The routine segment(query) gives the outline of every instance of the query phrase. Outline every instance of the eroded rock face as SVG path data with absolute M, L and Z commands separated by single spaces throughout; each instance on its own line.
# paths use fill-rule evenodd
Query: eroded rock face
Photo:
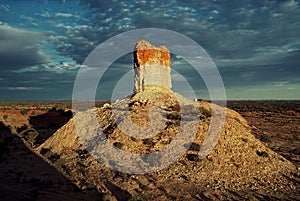
M 171 72 L 170 63 L 171 65 L 170 57 L 170 53 L 168 49 L 164 46 L 156 47 L 152 45 L 148 42 L 143 40 L 137 42 L 134 48 L 134 65 L 135 75 L 134 92 L 138 92 L 143 91 L 148 87 L 160 86 L 170 90 L 172 86 L 171 81 L 171 77 L 170 70 Z

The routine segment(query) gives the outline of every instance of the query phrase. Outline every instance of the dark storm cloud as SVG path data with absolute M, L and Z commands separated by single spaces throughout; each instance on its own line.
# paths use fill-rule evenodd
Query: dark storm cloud
M 42 35 L 36 32 L 21 29 L 13 28 L 9 26 L 5 25 L 0 25 L 0 70 L 3 71 L 3 70 L 8 71 L 18 69 L 29 66 L 43 63 L 48 62 L 48 58 L 40 51 L 39 46 L 42 39 Z
M 221 66 L 223 66 L 222 59 L 231 60 L 232 63 L 240 64 L 241 59 L 246 59 L 245 62 L 256 62 L 272 63 L 274 58 L 282 57 L 290 51 L 287 46 L 293 46 L 295 50 L 299 49 L 300 44 L 295 43 L 299 38 L 300 27 L 299 25 L 300 17 L 299 6 L 296 1 L 229 1 L 134 1 L 130 2 L 122 1 L 90 1 L 86 0 L 82 3 L 87 3 L 96 10 L 92 16 L 93 26 L 86 29 L 76 29 L 72 31 L 68 30 L 70 35 L 64 42 L 68 44 L 73 44 L 71 49 L 59 49 L 68 55 L 68 51 L 80 62 L 82 61 L 81 54 L 85 55 L 94 47 L 101 42 L 113 35 L 135 28 L 153 27 L 170 29 L 189 36 L 205 48 Z
M 68 72 L 61 73 L 59 74 L 55 72 L 47 71 L 38 71 L 34 72 L 26 72 L 20 73 L 8 72 L 4 72 L 0 75 L 6 78 L 0 81 L 0 101 L 6 100 L 57 100 L 59 99 L 70 100 L 74 82 L 75 76 L 77 74 L 72 74 Z
M 153 27 L 169 29 L 186 35 L 194 40 L 208 52 L 219 69 L 227 89 L 238 86 L 255 86 L 267 84 L 271 85 L 279 83 L 300 82 L 299 60 L 300 56 L 300 41 L 299 37 L 300 29 L 300 14 L 298 1 L 260 1 L 256 0 L 232 1 L 227 0 L 221 1 L 190 1 L 186 0 L 162 1 L 114 1 L 82 0 L 83 5 L 91 7 L 92 11 L 82 18 L 82 23 L 75 26 L 64 24 L 57 25 L 63 28 L 62 36 L 69 37 L 57 38 L 53 37 L 53 41 L 58 45 L 58 50 L 61 54 L 70 56 L 80 64 L 98 44 L 115 35 L 132 29 Z M 174 66 L 191 84 L 203 88 L 204 84 L 199 76 L 195 76 L 194 71 L 181 65 Z M 107 73 L 107 86 L 113 85 L 117 78 L 112 74 Z M 119 69 L 124 71 L 124 65 L 119 65 Z M 130 65 L 132 61 L 128 60 L 126 64 Z

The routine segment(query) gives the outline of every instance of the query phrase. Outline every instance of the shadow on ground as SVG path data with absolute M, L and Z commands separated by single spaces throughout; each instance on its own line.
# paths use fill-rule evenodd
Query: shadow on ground
M 32 128 L 34 128 L 39 134 L 37 138 L 36 137 L 37 144 L 41 144 L 44 142 L 60 128 L 64 125 L 71 119 L 73 115 L 71 111 L 70 110 L 66 111 L 62 110 L 63 109 L 56 110 L 56 108 L 52 108 L 52 109 L 42 115 L 32 116 L 29 118 L 29 122 Z
M 28 148 L 17 135 L 12 134 L 10 128 L 0 122 L 0 194 L 1 200 L 19 201 L 40 200 L 96 200 L 102 200 L 103 194 L 100 193 L 93 189 L 89 191 L 81 191 L 62 174 L 37 155 Z

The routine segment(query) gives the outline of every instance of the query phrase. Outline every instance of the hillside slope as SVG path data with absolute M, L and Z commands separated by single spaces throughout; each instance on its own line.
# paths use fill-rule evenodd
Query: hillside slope
M 111 195 L 111 199 L 127 200 L 131 197 L 140 197 L 146 200 L 168 200 L 173 199 L 177 200 L 226 199 L 256 198 L 262 200 L 267 198 L 280 199 L 298 199 L 299 193 L 299 172 L 292 163 L 265 146 L 253 136 L 247 122 L 235 111 L 226 108 L 227 114 L 223 132 L 211 153 L 201 160 L 198 156 L 210 125 L 212 104 L 204 101 L 197 103 L 186 100 L 182 97 L 185 106 L 198 104 L 199 110 L 197 114 L 193 113 L 186 121 L 194 121 L 196 116 L 199 120 L 197 134 L 189 150 L 174 163 L 163 169 L 152 173 L 136 175 L 132 175 L 112 170 L 108 166 L 113 167 L 113 161 L 103 161 L 99 162 L 88 151 L 84 145 L 82 137 L 77 134 L 73 118 L 37 149 L 41 151 L 48 150 L 59 155 L 66 162 L 57 168 L 69 175 L 73 182 L 81 188 L 96 188 L 100 191 Z M 96 113 L 100 127 L 108 138 L 108 142 L 129 153 L 152 153 L 165 147 L 178 134 L 180 127 L 180 114 L 176 102 L 171 96 L 155 91 L 138 93 L 129 100 L 122 100 L 112 109 L 108 107 L 97 108 L 89 110 Z M 124 120 L 116 120 L 114 115 L 123 113 L 127 110 L 119 106 L 129 101 L 131 118 L 133 122 L 141 127 L 145 126 L 150 121 L 149 110 L 154 105 L 167 113 L 160 116 L 166 120 L 165 128 L 151 138 L 139 139 L 128 136 L 124 130 L 119 129 L 116 123 Z M 98 140 L 89 143 L 91 147 L 97 147 Z M 108 150 L 99 150 L 108 154 L 112 153 Z M 79 118 L 83 122 L 89 118 Z M 147 97 L 146 101 L 141 100 L 141 97 Z M 85 117 L 83 112 L 77 116 Z M 85 128 L 91 131 L 96 128 Z M 87 126 L 91 122 L 86 122 Z M 120 156 L 110 156 L 115 158 Z M 149 163 L 149 159 L 144 162 Z M 126 159 L 122 160 L 126 163 Z

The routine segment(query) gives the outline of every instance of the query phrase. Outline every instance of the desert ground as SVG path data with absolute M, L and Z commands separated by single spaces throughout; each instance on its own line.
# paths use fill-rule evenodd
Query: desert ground
M 22 102 L 24 103 L 10 102 L 0 103 L 0 200 L 20 200 L 24 201 L 35 200 L 148 200 L 138 196 L 133 196 L 126 191 L 118 187 L 111 184 L 110 191 L 115 192 L 114 196 L 110 196 L 104 192 L 100 192 L 93 185 L 80 185 L 74 182 L 67 173 L 67 168 L 65 167 L 66 159 L 46 149 L 38 153 L 35 148 L 43 143 L 72 118 L 72 113 L 71 102 L 65 101 L 60 102 Z M 293 164 L 297 168 L 298 172 L 288 178 L 292 183 L 292 187 L 293 191 L 283 192 L 276 197 L 263 193 L 250 197 L 255 200 L 278 199 L 287 199 L 300 200 L 300 179 L 299 175 L 300 165 L 300 101 L 228 101 L 226 106 L 241 114 L 247 121 L 251 129 L 252 134 L 266 146 L 282 156 Z M 194 200 L 241 199 L 249 193 L 254 192 L 243 192 L 243 194 L 227 193 L 224 197 L 216 195 L 211 196 L 209 193 L 214 192 L 208 185 L 203 193 L 200 189 L 198 197 L 193 197 Z M 172 195 L 171 197 L 167 197 L 166 200 L 180 200 L 180 196 Z M 99 107 L 103 105 L 106 101 L 99 101 L 95 103 Z M 160 176 L 151 176 L 151 180 L 161 180 Z M 79 161 L 73 168 L 81 169 Z M 117 174 L 117 172 L 114 176 L 124 177 L 123 173 Z M 167 188 L 162 190 L 167 192 Z M 84 152 L 80 155 L 84 156 Z

